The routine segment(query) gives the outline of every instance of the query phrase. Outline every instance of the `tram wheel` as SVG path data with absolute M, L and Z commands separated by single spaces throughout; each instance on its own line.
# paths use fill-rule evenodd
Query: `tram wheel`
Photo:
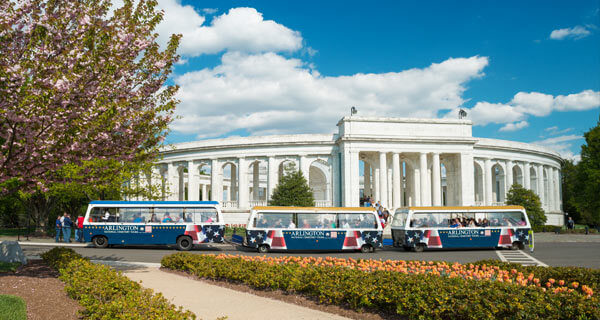
M 182 236 L 177 239 L 177 249 L 181 251 L 189 251 L 193 246 L 193 242 L 191 238 L 187 236 Z
M 93 238 L 92 241 L 95 247 L 100 248 L 104 248 L 108 247 L 108 241 L 106 237 L 104 236 L 97 236 Z
M 510 248 L 512 250 L 517 250 L 522 249 L 521 246 L 525 247 L 523 245 L 518 242 L 513 242 Z
M 417 252 L 423 252 L 425 248 L 426 247 L 422 244 L 418 244 L 414 247 L 414 251 Z
M 370 253 L 374 251 L 372 247 L 373 246 L 366 244 L 368 245 L 363 245 L 360 250 L 361 250 L 361 253 Z
M 263 244 L 258 247 L 258 252 L 261 253 L 268 253 L 269 251 L 269 246 Z

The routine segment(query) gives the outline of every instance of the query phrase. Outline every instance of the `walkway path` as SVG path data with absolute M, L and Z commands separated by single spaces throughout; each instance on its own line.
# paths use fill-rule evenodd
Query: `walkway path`
M 496 250 L 496 254 L 497 254 L 501 261 L 514 263 L 518 263 L 525 266 L 542 266 L 547 267 L 548 265 L 533 257 L 525 252 L 521 250 Z
M 161 271 L 155 267 L 135 270 L 128 270 L 123 273 L 134 281 L 141 281 L 143 286 L 162 293 L 168 299 L 177 306 L 181 306 L 193 312 L 201 319 L 216 319 L 227 315 L 227 320 L 245 319 L 348 319 L 340 316 L 319 311 L 284 302 L 209 284 L 205 282 L 193 280 L 179 275 Z

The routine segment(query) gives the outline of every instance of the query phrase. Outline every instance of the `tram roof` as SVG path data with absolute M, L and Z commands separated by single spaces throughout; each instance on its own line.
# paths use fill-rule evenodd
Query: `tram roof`
M 90 204 L 111 204 L 134 205 L 138 204 L 141 205 L 157 205 L 155 204 L 162 205 L 168 204 L 175 205 L 217 205 L 220 203 L 216 201 L 119 201 L 95 200 L 90 202 Z
M 396 210 L 402 209 L 409 210 L 442 210 L 440 211 L 447 210 L 498 210 L 507 209 L 520 210 L 525 208 L 517 205 L 507 205 L 503 206 L 421 206 L 401 207 Z
M 370 207 L 298 207 L 276 206 L 257 206 L 252 209 L 255 210 L 287 210 L 310 211 L 348 211 L 355 212 L 359 211 L 361 212 L 370 211 L 374 211 L 374 208 Z

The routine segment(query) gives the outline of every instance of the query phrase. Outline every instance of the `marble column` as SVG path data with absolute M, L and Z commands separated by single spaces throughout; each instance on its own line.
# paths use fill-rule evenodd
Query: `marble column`
M 179 201 L 179 170 L 178 166 L 173 162 L 172 162 L 168 164 L 168 174 L 169 188 L 170 194 L 168 198 L 173 201 Z
M 238 199 L 237 197 L 238 203 L 238 208 L 249 208 L 249 191 L 248 174 L 247 169 L 248 171 L 248 166 L 247 162 L 245 158 L 238 158 Z
M 523 187 L 530 190 L 532 189 L 531 186 L 531 180 L 530 169 L 531 171 L 530 163 L 528 162 L 524 162 L 523 165 Z
M 259 200 L 260 192 L 259 194 L 260 186 L 260 162 L 256 161 L 253 165 L 253 200 L 255 201 Z
M 380 200 L 383 207 L 388 207 L 388 184 L 387 179 L 388 181 L 387 170 L 387 154 L 384 152 L 380 152 L 379 155 L 379 188 Z
M 420 184 L 421 202 L 420 200 L 422 206 L 431 206 L 431 194 L 428 181 L 428 175 L 427 154 L 425 153 L 419 153 L 419 164 Z
M 561 212 L 561 196 L 560 198 L 561 183 L 560 172 L 558 168 L 553 168 L 553 171 L 556 183 L 554 195 L 555 203 L 555 209 L 557 212 Z
M 370 164 L 365 161 L 364 164 L 364 178 L 363 182 L 364 186 L 364 195 L 367 196 L 371 196 L 373 195 L 371 187 L 371 171 L 370 173 L 371 168 Z
M 544 184 L 543 165 L 539 164 L 536 165 L 537 171 L 537 177 L 538 177 L 537 181 L 538 191 L 538 195 L 543 208 L 547 210 L 546 201 L 546 200 L 544 196 L 544 189 L 545 191 Z
M 358 151 L 350 150 L 347 148 L 343 148 L 342 161 L 343 165 L 342 184 L 343 206 L 350 207 L 356 207 L 360 205 L 359 200 L 359 168 Z
M 199 188 L 200 178 L 199 173 L 197 169 L 198 166 L 191 161 L 189 161 L 188 164 L 188 201 L 199 201 L 199 192 L 200 194 Z
M 392 174 L 393 186 L 392 191 L 393 189 L 393 201 L 392 201 L 394 209 L 398 208 L 402 206 L 401 201 L 401 180 L 400 161 L 400 157 L 399 153 L 392 153 L 392 168 L 393 172 Z
M 207 185 L 206 184 L 202 184 L 202 201 L 207 201 L 208 199 Z
M 299 158 L 299 170 L 301 170 L 308 184 L 310 185 L 309 178 L 310 163 L 307 158 L 306 155 L 300 155 Z
M 442 206 L 441 191 L 441 176 L 440 157 L 439 153 L 432 153 L 432 178 L 433 182 L 432 191 L 432 202 L 433 206 Z
M 373 182 L 372 187 L 373 189 L 374 199 L 376 202 L 380 200 L 381 199 L 380 194 L 380 182 L 379 184 L 380 179 L 379 168 L 374 168 L 373 173 Z
M 413 188 L 412 193 L 414 197 L 414 203 L 411 205 L 418 206 L 422 206 L 423 204 L 421 200 L 422 191 L 421 190 L 421 182 L 420 169 L 416 167 L 414 169 L 413 167 L 412 179 L 413 185 L 412 190 Z
M 277 165 L 274 157 L 268 157 L 268 178 L 267 185 L 268 183 L 267 192 L 267 200 L 268 200 L 272 197 L 273 191 L 278 183 L 278 167 Z
M 474 177 L 474 163 L 473 154 L 469 152 L 460 153 L 460 186 L 461 184 L 460 195 L 461 198 L 460 203 L 464 206 L 470 206 L 475 204 L 475 180 L 478 177 Z
M 512 161 L 507 159 L 506 163 L 506 167 L 505 172 L 506 170 L 505 178 L 506 176 L 505 190 L 505 194 L 508 194 L 508 192 L 512 186 L 515 182 L 514 181 L 513 170 L 512 170 L 514 165 Z M 505 198 L 506 200 L 506 195 Z
M 484 161 L 484 177 L 485 183 L 484 187 L 485 197 L 485 205 L 492 205 L 492 202 L 496 202 L 493 198 L 493 190 L 492 185 L 493 181 L 492 176 L 493 178 L 492 172 L 492 168 L 491 159 L 487 158 Z
M 216 159 L 211 160 L 211 200 L 214 201 L 223 202 L 223 190 L 221 178 L 222 172 L 221 163 Z

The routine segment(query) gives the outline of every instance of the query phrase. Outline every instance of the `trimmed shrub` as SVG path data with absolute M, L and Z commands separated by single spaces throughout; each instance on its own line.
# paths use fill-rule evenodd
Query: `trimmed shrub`
M 203 255 L 184 253 L 177 253 L 163 258 L 161 262 L 163 267 L 187 272 L 198 277 L 242 283 L 257 289 L 274 290 L 278 289 L 291 293 L 297 293 L 316 298 L 319 302 L 349 307 L 359 311 L 364 309 L 412 319 L 495 319 L 499 318 L 522 319 L 600 319 L 597 297 L 587 296 L 571 289 L 553 292 L 536 286 L 521 286 L 497 280 L 471 280 L 449 274 L 441 275 L 433 272 L 422 274 L 414 274 L 395 271 L 366 271 L 347 266 L 340 266 L 340 258 L 334 266 L 307 264 L 302 260 L 284 258 L 246 257 Z M 359 261 L 347 259 L 356 265 Z
M 542 283 L 546 283 L 551 279 L 561 279 L 568 283 L 576 282 L 587 285 L 595 291 L 600 290 L 600 269 L 594 269 L 579 267 L 552 267 L 530 266 L 525 266 L 515 263 L 504 262 L 492 259 L 482 260 L 472 263 L 475 265 L 497 266 L 505 270 L 516 270 L 525 274 L 533 273 Z
M 154 294 L 152 290 L 143 288 L 139 284 L 107 266 L 92 263 L 71 249 L 57 247 L 43 254 L 42 258 L 51 266 L 58 269 L 60 273 L 60 278 L 66 285 L 66 291 L 70 297 L 77 300 L 84 307 L 83 316 L 88 319 L 196 319 L 194 314 L 172 304 L 159 293 Z

